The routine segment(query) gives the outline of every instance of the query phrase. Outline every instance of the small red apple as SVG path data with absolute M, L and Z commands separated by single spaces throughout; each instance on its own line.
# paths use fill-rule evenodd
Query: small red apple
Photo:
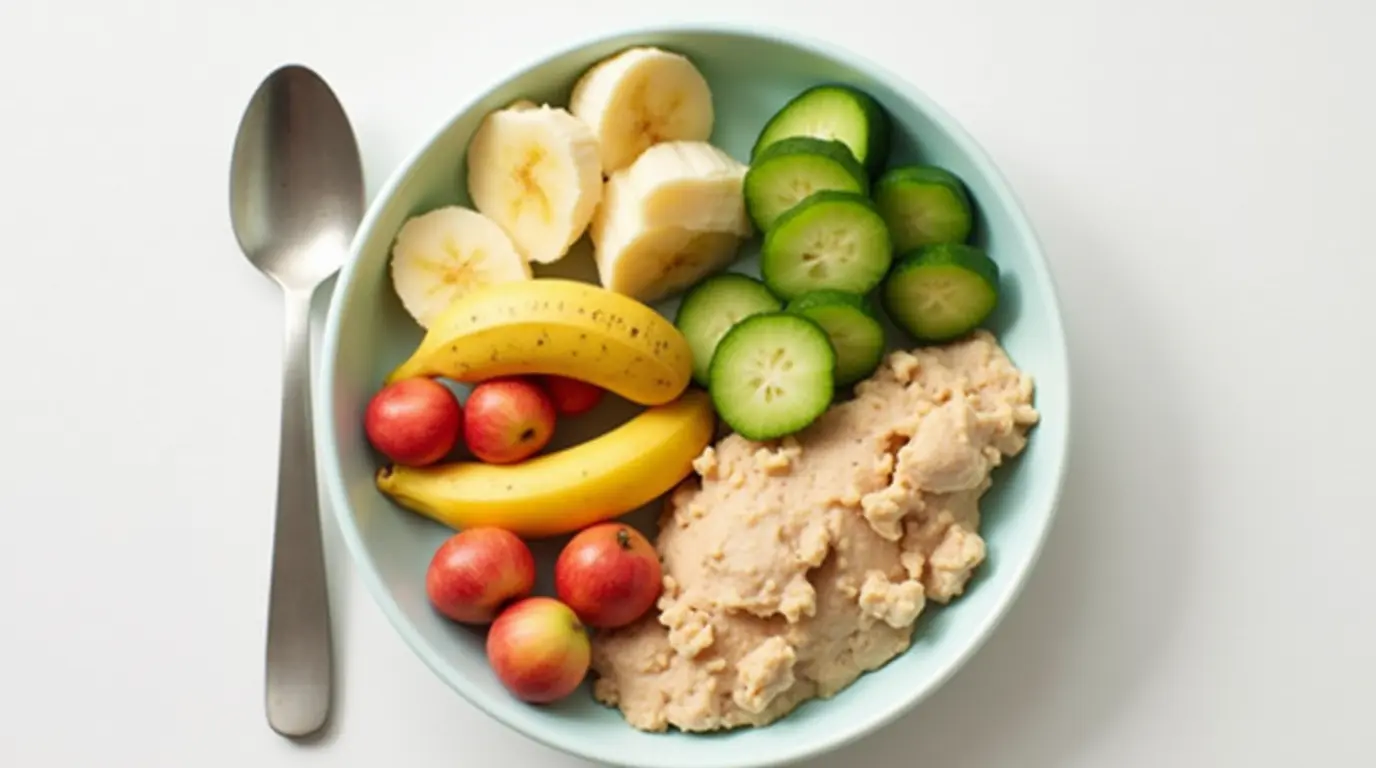
M 485 381 L 475 385 L 464 408 L 463 437 L 472 453 L 483 461 L 495 464 L 507 464 L 521 461 L 540 451 L 553 437 L 556 413 L 549 395 L 543 388 L 524 378 L 510 377 Z
M 662 568 L 654 547 L 641 533 L 624 523 L 606 522 L 589 527 L 575 535 L 562 550 L 556 561 L 554 575 L 556 592 L 560 599 L 570 606 L 587 626 L 599 628 L 612 628 L 626 625 L 636 620 L 653 606 L 662 591 Z
M 604 392 L 600 387 L 574 378 L 552 375 L 547 375 L 540 378 L 542 386 L 549 392 L 557 412 L 565 416 L 577 416 L 592 410 L 602 399 Z
M 455 621 L 470 624 L 485 624 L 493 621 L 502 607 L 512 601 L 527 597 L 533 589 L 535 578 L 535 565 L 533 555 L 527 544 L 512 532 L 497 527 L 476 527 L 459 532 L 448 539 L 436 550 L 426 574 L 426 593 L 433 606 L 442 614 Z
M 440 382 L 427 378 L 413 378 L 395 382 L 386 386 L 374 395 L 366 409 L 364 419 L 365 432 L 370 443 L 393 463 L 411 466 L 424 466 L 438 461 L 450 452 L 459 439 L 462 425 L 462 407 L 452 392 Z
M 570 695 L 585 678 L 590 665 L 590 641 L 584 627 L 569 607 L 553 598 L 538 596 L 527 598 L 510 606 L 499 615 L 488 630 L 486 649 L 490 665 L 504 686 L 519 699 L 533 703 L 549 703 Z

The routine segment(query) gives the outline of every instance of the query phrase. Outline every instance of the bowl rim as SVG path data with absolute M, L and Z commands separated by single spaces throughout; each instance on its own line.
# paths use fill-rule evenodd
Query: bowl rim
M 362 567 L 371 562 L 358 527 L 351 522 L 351 508 L 343 481 L 333 416 L 335 409 L 333 382 L 340 344 L 340 317 L 355 289 L 354 276 L 363 243 L 369 240 L 380 215 L 423 157 L 453 125 L 492 92 L 512 84 L 551 61 L 593 46 L 648 37 L 680 35 L 727 35 L 780 43 L 839 63 L 882 82 L 926 114 L 965 153 L 1008 208 L 1020 236 L 1028 245 L 1030 270 L 1047 300 L 1053 358 L 1060 361 L 1061 388 L 1057 397 L 1063 417 L 1058 426 L 1060 452 L 1053 459 L 1056 469 L 1045 513 L 1031 540 L 1025 565 L 1010 575 L 1007 587 L 974 630 L 971 640 L 909 696 L 860 723 L 812 744 L 776 750 L 768 757 L 753 757 L 744 751 L 710 768 L 770 768 L 820 756 L 849 745 L 884 728 L 911 711 L 945 685 L 982 648 L 1025 589 L 1057 519 L 1071 457 L 1072 423 L 1070 365 L 1058 287 L 1042 244 L 1022 202 L 988 152 L 950 113 L 903 76 L 863 55 L 809 34 L 736 22 L 630 24 L 583 36 L 542 56 L 528 58 L 503 78 L 467 98 L 394 168 L 367 206 L 364 217 L 350 242 L 348 258 L 337 275 L 327 313 L 315 390 L 320 405 L 314 427 L 317 463 L 334 519 L 361 581 L 394 630 L 429 669 L 471 705 L 512 730 L 550 748 L 582 759 L 630 768 L 630 764 L 557 741 L 538 729 L 529 729 L 487 706 L 482 698 L 471 695 L 412 628 L 374 567 Z M 669 755 L 659 768 L 689 768 Z

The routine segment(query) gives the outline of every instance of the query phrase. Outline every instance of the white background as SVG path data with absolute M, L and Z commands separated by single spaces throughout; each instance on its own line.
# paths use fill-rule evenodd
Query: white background
M 1058 525 L 1024 596 L 974 662 L 906 720 L 811 767 L 1376 765 L 1376 493 L 1371 482 L 1376 451 L 1376 324 L 1370 302 L 1376 282 L 1376 44 L 1376 8 L 1369 0 L 903 1 L 905 19 L 876 1 L 704 0 L 689 4 L 427 0 L 0 0 L 0 459 L 0 767 L 374 766 L 391 759 L 408 768 L 502 765 L 584 766 L 493 723 L 437 681 L 387 627 L 328 527 L 341 687 L 334 730 L 305 748 L 272 735 L 262 713 L 263 641 L 276 459 L 281 311 L 277 292 L 239 256 L 227 222 L 227 166 L 237 118 L 260 77 L 289 59 L 313 66 L 333 84 L 356 123 L 371 194 L 405 155 L 476 91 L 572 39 L 631 25 L 721 19 L 756 21 L 825 36 L 902 72 L 965 123 L 1006 172 L 1042 235 L 1061 288 L 1073 357 L 1076 418 L 1073 466 Z

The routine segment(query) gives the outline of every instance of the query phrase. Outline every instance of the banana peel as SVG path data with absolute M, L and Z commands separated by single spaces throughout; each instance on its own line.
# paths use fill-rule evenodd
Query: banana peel
M 510 465 L 458 462 L 423 467 L 387 466 L 377 471 L 376 487 L 401 506 L 454 529 L 488 526 L 502 527 L 524 538 L 540 538 L 564 534 L 633 511 L 676 487 L 692 470 L 692 463 L 713 439 L 716 421 L 708 394 L 694 387 L 669 404 L 649 408 L 615 429 L 579 445 Z

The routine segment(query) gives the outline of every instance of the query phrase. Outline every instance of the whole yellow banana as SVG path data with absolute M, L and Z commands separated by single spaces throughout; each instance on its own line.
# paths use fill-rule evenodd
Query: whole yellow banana
M 412 356 L 388 376 L 387 383 L 407 378 L 440 376 L 467 383 L 508 375 L 555 374 L 587 381 L 641 405 L 659 405 L 676 399 L 690 383 L 693 356 L 684 336 L 670 321 L 645 304 L 590 283 L 554 278 L 542 278 L 481 286 L 459 298 L 437 318 Z
M 716 419 L 708 395 L 699 389 L 691 389 L 669 404 L 649 408 L 615 429 L 581 444 L 512 465 L 459 462 L 418 468 L 401 466 L 385 467 L 376 474 L 377 487 L 402 506 L 455 529 L 483 526 L 502 527 L 529 539 L 571 532 L 636 509 L 670 490 L 692 471 L 691 464 L 712 438 Z

